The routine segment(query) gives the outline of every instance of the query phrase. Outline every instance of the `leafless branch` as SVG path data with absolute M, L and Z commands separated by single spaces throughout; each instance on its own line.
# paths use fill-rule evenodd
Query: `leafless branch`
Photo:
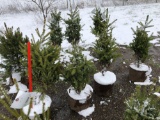
M 39 8 L 41 13 L 42 13 L 43 17 L 43 20 L 46 21 L 46 19 L 49 13 L 50 12 L 53 5 L 54 0 L 31 0 L 34 4 L 35 2 L 35 5 Z

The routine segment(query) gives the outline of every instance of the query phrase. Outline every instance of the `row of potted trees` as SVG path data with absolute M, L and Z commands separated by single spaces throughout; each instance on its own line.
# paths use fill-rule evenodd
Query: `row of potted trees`
M 62 65 L 59 60 L 60 51 L 60 47 L 53 42 L 50 45 L 50 42 L 46 42 L 49 34 L 45 35 L 45 28 L 41 35 L 37 29 L 37 32 L 40 38 L 37 42 L 32 42 L 32 49 L 33 57 L 32 61 L 33 65 L 33 77 L 35 81 L 41 84 L 41 88 L 43 85 L 43 89 L 48 89 L 48 87 L 58 80 L 60 74 L 64 77 L 64 81 L 68 82 L 71 86 L 67 90 L 69 97 L 69 102 L 71 109 L 72 109 L 78 112 L 90 106 L 91 98 L 93 91 L 93 89 L 88 83 L 94 73 L 94 90 L 96 94 L 103 96 L 108 96 L 108 93 L 111 93 L 113 85 L 116 81 L 116 76 L 113 72 L 109 71 L 109 67 L 116 58 L 120 56 L 117 51 L 118 51 L 118 46 L 115 41 L 115 40 L 112 36 L 112 32 L 113 28 L 112 25 L 116 20 L 110 23 L 110 17 L 108 13 L 108 9 L 101 13 L 100 9 L 96 8 L 94 15 L 92 18 L 94 22 L 94 26 L 92 29 L 93 34 L 97 35 L 97 39 L 94 45 L 93 51 L 94 57 L 98 58 L 101 67 L 101 71 L 95 74 L 95 68 L 94 64 L 91 60 L 87 60 L 82 53 L 82 47 L 78 46 L 78 42 L 72 41 L 72 50 L 68 52 L 71 54 L 70 61 L 69 63 L 65 63 Z M 148 57 L 149 43 L 152 37 L 147 35 L 146 29 L 149 25 L 152 20 L 148 21 L 149 16 L 148 15 L 145 24 L 139 23 L 141 26 L 135 31 L 134 29 L 133 31 L 135 35 L 133 42 L 130 44 L 130 48 L 134 51 L 138 61 L 136 66 L 130 65 L 130 69 L 129 78 L 132 81 L 143 81 L 147 78 L 145 73 L 149 70 L 147 69 L 143 74 L 143 80 L 141 80 L 142 75 L 134 75 L 139 73 L 138 68 L 140 68 L 144 65 L 140 63 L 145 61 Z M 22 34 L 18 29 L 14 34 L 12 29 L 6 27 L 6 37 L 1 36 L 0 39 L 1 42 L 0 47 L 0 51 L 2 55 L 5 59 L 11 60 L 13 59 L 5 55 L 7 50 L 7 42 L 9 43 L 16 42 L 8 36 L 15 38 L 15 36 L 22 36 Z M 18 64 L 22 71 L 20 71 L 24 73 L 26 69 L 26 51 L 25 42 L 19 42 L 19 46 L 18 51 L 21 50 L 21 53 L 15 53 L 22 58 L 17 60 L 17 63 L 21 62 L 23 64 Z M 6 63 L 1 66 L 12 68 L 18 68 Z M 11 54 L 14 59 L 15 54 L 12 54 L 13 50 L 12 50 L 7 54 Z M 72 32 L 71 30 L 68 34 L 70 35 Z M 24 39 L 24 40 L 28 41 L 28 38 Z M 132 78 L 136 76 L 136 79 Z M 10 73 L 12 70 L 9 69 Z M 16 34 L 18 31 L 18 35 Z M 4 48 L 4 44 L 6 45 Z

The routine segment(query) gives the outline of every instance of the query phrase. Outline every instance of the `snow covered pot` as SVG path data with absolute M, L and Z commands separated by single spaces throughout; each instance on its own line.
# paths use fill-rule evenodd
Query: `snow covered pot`
M 147 75 L 151 74 L 148 72 L 151 72 L 151 68 L 146 65 L 140 62 L 145 62 L 145 61 L 149 56 L 148 52 L 149 50 L 150 44 L 149 42 L 153 39 L 152 35 L 148 36 L 146 29 L 146 28 L 151 27 L 153 26 L 149 25 L 150 24 L 152 20 L 148 20 L 149 16 L 147 16 L 145 23 L 144 25 L 142 22 L 139 22 L 140 27 L 139 28 L 138 26 L 136 31 L 132 28 L 133 31 L 135 36 L 133 41 L 134 42 L 130 43 L 130 48 L 134 51 L 137 61 L 135 63 L 131 63 L 130 65 L 129 72 L 129 80 L 133 81 L 134 82 L 144 82 L 146 80 L 147 76 Z
M 94 84 L 94 89 L 95 93 L 101 96 L 110 96 L 112 94 L 112 90 L 113 86 L 116 81 L 116 76 L 113 72 L 109 71 L 104 71 L 106 72 L 101 73 L 103 72 L 99 72 L 95 74 L 94 75 L 94 81 L 95 79 Z
M 76 45 L 77 46 L 73 46 L 73 50 L 70 52 L 69 53 L 73 56 L 71 57 L 70 58 L 70 63 L 67 63 L 65 67 L 64 74 L 65 81 L 71 84 L 71 88 L 70 86 L 67 91 L 69 96 L 68 102 L 71 109 L 78 112 L 87 108 L 91 105 L 91 99 L 93 91 L 92 87 L 91 86 L 87 84 L 90 80 L 90 76 L 93 74 L 95 69 L 94 66 L 93 62 L 90 62 L 92 61 L 86 59 L 82 53 L 82 52 L 80 47 Z
M 114 73 L 110 71 L 107 71 L 107 70 L 112 62 L 118 57 L 121 55 L 117 52 L 118 50 L 118 46 L 116 45 L 115 38 L 112 37 L 112 32 L 113 28 L 112 25 L 116 20 L 110 23 L 109 19 L 110 17 L 108 13 L 108 9 L 107 8 L 105 12 L 103 12 L 103 22 L 101 23 L 103 27 L 102 26 L 101 31 L 98 35 L 98 38 L 95 43 L 93 48 L 94 56 L 98 59 L 101 66 L 102 72 L 96 73 L 94 76 L 94 90 L 96 94 L 103 96 L 110 95 L 108 94 L 112 93 L 112 87 L 115 81 L 116 81 L 116 77 Z

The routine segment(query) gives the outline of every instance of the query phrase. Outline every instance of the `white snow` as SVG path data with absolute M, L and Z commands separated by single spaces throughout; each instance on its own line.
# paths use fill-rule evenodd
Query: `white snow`
M 139 71 L 148 71 L 150 68 L 146 65 L 143 63 L 139 65 L 141 66 L 137 67 L 138 66 L 134 63 L 131 63 L 130 66 L 132 69 Z
M 95 74 L 94 75 L 94 80 L 98 83 L 102 85 L 109 85 L 115 83 L 116 79 L 116 75 L 112 72 L 111 71 L 108 71 L 104 72 L 104 77 L 101 72 L 99 72 Z
M 87 59 L 88 60 L 93 60 L 94 58 L 94 57 L 90 55 L 90 51 L 82 51 L 82 53 Z
M 159 80 L 159 84 L 160 82 L 160 76 L 158 76 Z
M 10 83 L 10 78 L 6 78 L 6 85 L 9 85 Z
M 109 104 L 105 101 L 100 101 L 100 105 L 107 105 Z
M 146 80 L 143 82 L 134 82 L 135 85 L 149 85 L 153 84 L 152 80 L 151 82 L 149 76 L 147 76 Z
M 156 44 L 154 45 L 159 47 L 160 45 L 160 44 Z
M 70 97 L 74 99 L 75 100 L 79 100 L 79 101 L 84 103 L 84 100 L 87 100 L 85 99 L 89 97 L 90 98 L 92 94 L 93 90 L 93 89 L 90 85 L 86 84 L 85 88 L 78 94 L 72 86 L 67 89 L 67 91 Z
M 160 25 L 159 18 L 160 14 L 159 11 L 160 7 L 160 3 L 155 3 L 157 4 L 134 5 L 130 6 L 120 6 L 108 7 L 109 11 L 109 13 L 111 16 L 111 21 L 112 21 L 116 19 L 118 20 L 113 24 L 115 28 L 113 31 L 113 37 L 117 38 L 116 39 L 116 42 L 120 44 L 127 45 L 133 40 L 133 33 L 131 29 L 131 27 L 135 29 L 138 24 L 137 22 L 141 21 L 144 22 L 146 18 L 147 15 L 150 15 L 150 18 L 153 19 L 152 25 L 153 23 L 154 27 L 148 29 L 151 31 L 149 34 L 153 32 L 155 36 L 156 35 Z M 10 27 L 13 26 L 15 30 L 18 26 L 23 33 L 25 35 L 29 36 L 29 38 L 33 38 L 31 36 L 32 32 L 35 37 L 35 41 L 36 39 L 37 41 L 38 37 L 35 30 L 37 28 L 39 28 L 40 32 L 42 28 L 42 23 L 37 23 L 36 13 L 31 12 L 27 13 L 23 13 L 15 14 L 4 14 L 0 15 L 1 22 L 0 24 L 0 28 L 4 29 L 4 23 L 5 21 L 9 28 Z M 94 9 L 92 8 L 83 8 L 85 9 L 80 9 L 81 24 L 84 25 L 82 31 L 81 30 L 82 37 L 82 41 L 86 41 L 84 42 L 80 42 L 80 45 L 89 45 L 86 47 L 92 46 L 96 39 L 96 38 L 91 32 L 90 26 L 94 27 L 93 26 L 93 23 L 90 17 L 94 15 L 90 12 Z M 70 45 L 65 39 L 62 44 L 62 48 L 68 48 L 71 46 Z M 68 16 L 67 17 L 68 10 L 63 11 L 62 9 L 61 14 L 62 18 L 66 19 Z M 64 33 L 66 27 L 64 23 L 64 22 L 61 23 L 62 30 Z M 157 42 L 158 40 L 154 41 L 151 42 Z M 47 30 L 48 32 L 48 28 L 46 26 Z M 104 8 L 102 8 L 103 12 Z M 124 34 L 125 31 L 125 36 Z
M 94 103 L 92 107 L 88 107 L 88 108 L 78 112 L 78 114 L 83 115 L 81 116 L 86 117 L 90 115 L 94 112 L 95 108 L 95 107 Z
M 22 82 L 17 82 L 17 83 L 19 90 L 24 91 L 28 91 L 28 90 L 27 86 L 21 83 Z M 10 89 L 8 93 L 11 94 L 19 92 L 18 91 L 15 84 L 12 86 L 10 86 Z
M 12 77 L 14 80 L 15 78 L 18 83 L 21 79 L 21 77 L 20 73 L 15 72 L 12 74 Z
M 146 71 L 146 73 L 145 73 L 147 77 L 145 81 L 143 82 L 134 82 L 135 85 L 150 85 L 154 83 L 150 81 L 150 77 L 152 77 L 152 75 L 150 75 L 152 71 L 152 68 L 144 64 L 145 63 L 140 64 L 140 65 L 139 69 L 134 63 L 131 63 L 130 66 L 131 68 L 136 70 L 139 71 Z
M 66 52 L 62 51 L 60 53 L 60 62 L 65 62 L 63 63 L 70 62 L 70 57 L 72 57 L 72 55 Z
M 6 96 L 3 95 L 1 97 L 0 95 L 0 99 L 2 99 Z
M 157 96 L 160 97 L 160 93 L 156 92 L 153 94 Z
M 34 118 L 35 114 L 34 114 L 36 111 L 36 114 L 42 114 L 43 112 L 43 103 L 44 105 L 44 111 L 46 111 L 51 105 L 52 100 L 51 99 L 48 95 L 45 95 L 43 100 L 39 100 L 41 101 L 37 104 L 33 104 L 33 105 L 30 111 L 29 118 L 32 119 Z M 23 112 L 27 115 L 28 114 L 29 106 L 28 104 L 27 106 L 23 107 Z

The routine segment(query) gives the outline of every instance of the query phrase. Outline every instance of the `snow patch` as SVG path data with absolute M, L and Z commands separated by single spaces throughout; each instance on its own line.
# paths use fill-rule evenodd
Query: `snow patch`
M 132 69 L 139 71 L 148 71 L 150 68 L 146 65 L 144 63 L 140 64 L 139 69 L 135 63 L 131 63 L 130 66 Z
M 10 83 L 10 78 L 6 78 L 6 85 L 9 85 Z
M 94 57 L 90 55 L 90 51 L 82 51 L 82 53 L 87 59 L 88 60 L 93 60 L 94 58 Z
M 160 97 L 160 93 L 156 92 L 152 94 L 154 94 L 155 95 L 159 97 Z
M 28 90 L 27 86 L 21 83 L 22 82 L 17 82 L 17 83 L 19 90 L 24 91 L 28 91 Z M 18 91 L 15 84 L 12 86 L 10 86 L 10 89 L 8 93 L 11 94 L 19 92 Z
M 70 62 L 70 57 L 72 57 L 72 55 L 66 52 L 62 51 L 60 53 L 60 62 L 65 62 L 63 63 Z
M 160 82 L 160 76 L 158 76 L 159 80 L 159 84 Z
M 20 73 L 15 72 L 15 73 L 12 74 L 12 77 L 14 80 L 15 78 L 18 83 L 21 79 L 21 77 Z
M 64 81 L 64 77 L 59 77 L 59 79 L 60 81 Z
M 6 98 L 5 97 L 3 94 L 1 97 L 0 95 L 0 99 Z
M 73 86 L 72 88 L 72 86 L 67 89 L 68 95 L 75 100 L 81 100 L 79 101 L 84 102 L 84 100 L 85 100 L 89 97 L 90 98 L 93 91 L 92 87 L 89 85 L 87 83 L 85 87 L 80 93 L 79 95 L 75 90 Z
M 147 79 L 143 82 L 134 82 L 135 85 L 150 85 L 154 83 L 152 81 L 151 83 L 149 76 L 147 76 Z
M 146 80 L 144 82 L 134 82 L 135 85 L 150 85 L 154 83 L 150 81 L 150 77 L 152 77 L 152 75 L 150 75 L 152 71 L 152 68 L 147 66 L 147 65 L 144 65 L 144 67 L 143 68 L 146 69 L 148 67 L 148 70 L 146 70 L 146 76 L 147 76 Z M 147 66 L 147 67 L 146 66 Z
M 105 73 L 104 71 L 104 75 L 103 77 L 102 72 L 97 72 L 99 73 L 94 74 L 94 80 L 98 83 L 102 85 L 109 85 L 115 83 L 116 79 L 116 76 L 113 72 L 107 71 Z
M 83 110 L 77 113 L 79 114 L 85 117 L 86 117 L 92 114 L 93 113 L 95 109 L 95 106 L 94 103 L 92 107 L 88 107 L 88 108 Z
M 105 101 L 100 101 L 100 105 L 107 105 L 109 104 Z
M 160 45 L 160 44 L 155 44 L 155 46 L 159 47 Z

